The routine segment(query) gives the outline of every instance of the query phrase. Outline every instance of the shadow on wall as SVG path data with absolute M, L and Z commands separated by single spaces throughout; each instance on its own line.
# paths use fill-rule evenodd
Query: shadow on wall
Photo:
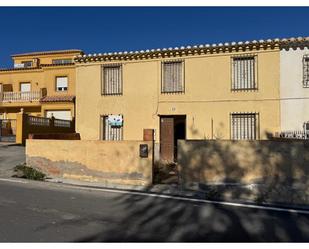
M 308 195 L 309 187 L 309 168 L 307 167 L 309 162 L 309 141 L 305 140 L 295 140 L 271 139 L 269 134 L 265 135 L 271 140 L 249 141 L 211 140 L 182 140 L 178 141 L 178 157 L 180 181 L 181 186 L 185 188 L 204 191 L 208 193 L 207 198 L 220 199 L 233 199 L 260 202 L 271 202 L 285 204 L 302 204 L 309 205 L 309 199 Z M 194 130 L 192 131 L 198 134 L 198 131 Z
M 211 204 L 196 203 L 155 197 L 130 194 L 115 194 L 109 196 L 109 201 L 117 213 L 112 217 L 98 209 L 96 217 L 88 216 L 58 223 L 57 226 L 75 226 L 82 227 L 87 224 L 99 223 L 97 231 L 89 235 L 77 239 L 78 242 L 91 242 L 100 241 L 104 242 L 161 241 L 191 241 L 238 242 L 255 241 L 259 242 L 284 241 L 309 241 L 309 216 L 301 214 L 235 207 Z M 200 179 L 204 161 L 215 154 L 223 157 L 222 161 L 223 167 L 219 173 L 226 180 L 237 176 L 242 180 L 248 170 L 238 164 L 238 151 L 231 150 L 237 142 L 232 142 L 223 145 L 216 143 L 201 156 L 193 145 L 189 147 L 187 153 L 191 154 L 196 163 L 194 166 L 201 171 L 192 172 L 192 177 Z M 301 161 L 300 156 L 304 151 L 301 143 L 293 149 L 288 150 L 284 144 L 272 142 L 260 145 L 256 144 L 253 148 L 249 148 L 248 157 L 254 152 L 260 165 L 272 165 L 278 167 L 278 173 L 270 180 L 275 182 L 280 179 L 280 172 L 289 169 L 288 162 L 274 160 L 278 151 L 287 150 L 285 159 L 293 161 L 293 165 L 297 165 L 296 161 Z M 267 166 L 265 166 L 262 175 L 269 180 Z M 283 180 L 292 181 L 292 179 L 282 178 Z
M 153 149 L 150 142 L 138 141 L 93 141 L 81 140 L 77 141 L 67 140 L 51 140 L 31 139 L 27 140 L 26 161 L 28 165 L 44 173 L 49 177 L 87 181 L 93 183 L 99 183 L 107 187 L 112 187 L 115 185 L 122 185 L 126 188 L 135 187 L 141 188 L 152 184 L 152 171 Z M 141 143 L 148 145 L 148 157 L 140 157 L 139 151 Z

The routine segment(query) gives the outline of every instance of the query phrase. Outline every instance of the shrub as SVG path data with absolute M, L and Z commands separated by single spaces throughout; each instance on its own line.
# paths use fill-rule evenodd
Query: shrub
M 16 172 L 16 174 L 12 176 L 15 177 L 28 179 L 41 181 L 45 180 L 46 176 L 45 174 L 33 168 L 26 165 L 18 165 L 14 168 L 14 172 Z

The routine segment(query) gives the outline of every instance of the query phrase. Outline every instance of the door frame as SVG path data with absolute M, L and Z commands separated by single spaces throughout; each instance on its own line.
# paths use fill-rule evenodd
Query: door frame
M 184 121 L 185 127 L 185 140 L 187 137 L 187 115 L 185 114 L 177 114 L 173 115 L 169 114 L 168 115 L 160 114 L 159 116 L 158 114 L 159 120 L 159 146 L 160 144 L 159 150 L 160 158 L 161 160 L 161 118 L 172 118 L 174 119 L 173 126 L 173 141 L 175 141 L 175 117 L 183 117 L 185 122 Z M 174 152 L 173 156 L 174 160 L 173 159 L 174 163 L 177 159 L 176 157 L 175 159 L 175 151 L 177 151 L 177 140 L 175 145 L 175 142 L 174 145 Z

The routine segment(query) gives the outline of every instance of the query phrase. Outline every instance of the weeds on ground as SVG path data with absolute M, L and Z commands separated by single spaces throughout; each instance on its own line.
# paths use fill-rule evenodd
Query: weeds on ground
M 47 176 L 43 173 L 35 169 L 24 164 L 23 165 L 19 165 L 15 166 L 14 170 L 15 174 L 14 173 L 13 177 L 29 179 L 34 180 L 40 181 L 44 181 L 46 177 Z
M 164 181 L 170 178 L 172 173 L 176 174 L 177 170 L 177 164 L 173 162 L 161 161 L 159 161 L 154 164 L 154 183 L 157 184 L 164 183 Z

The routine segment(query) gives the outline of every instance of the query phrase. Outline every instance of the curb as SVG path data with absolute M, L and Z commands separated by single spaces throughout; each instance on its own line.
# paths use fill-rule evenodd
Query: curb
M 47 181 L 37 181 L 25 179 L 10 177 L 12 178 L 0 178 L 0 181 L 16 182 L 21 183 L 40 183 L 44 186 L 44 183 L 49 183 L 55 186 L 59 186 L 62 185 L 78 189 L 87 190 L 95 190 L 105 192 L 110 192 L 114 193 L 127 194 L 147 196 L 184 201 L 188 201 L 192 202 L 210 204 L 219 205 L 248 208 L 258 209 L 262 209 L 270 211 L 276 211 L 292 213 L 296 213 L 305 214 L 309 215 L 309 208 L 302 207 L 298 207 L 291 205 L 281 205 L 268 203 L 262 204 L 262 205 L 250 202 L 244 202 L 242 201 L 238 202 L 226 200 L 218 200 L 204 199 L 195 192 L 194 191 L 194 195 L 189 196 L 187 195 L 171 194 L 160 192 L 140 190 L 133 190 L 117 188 L 112 188 L 96 186 L 92 186 L 80 184 L 67 183 L 63 182 Z

